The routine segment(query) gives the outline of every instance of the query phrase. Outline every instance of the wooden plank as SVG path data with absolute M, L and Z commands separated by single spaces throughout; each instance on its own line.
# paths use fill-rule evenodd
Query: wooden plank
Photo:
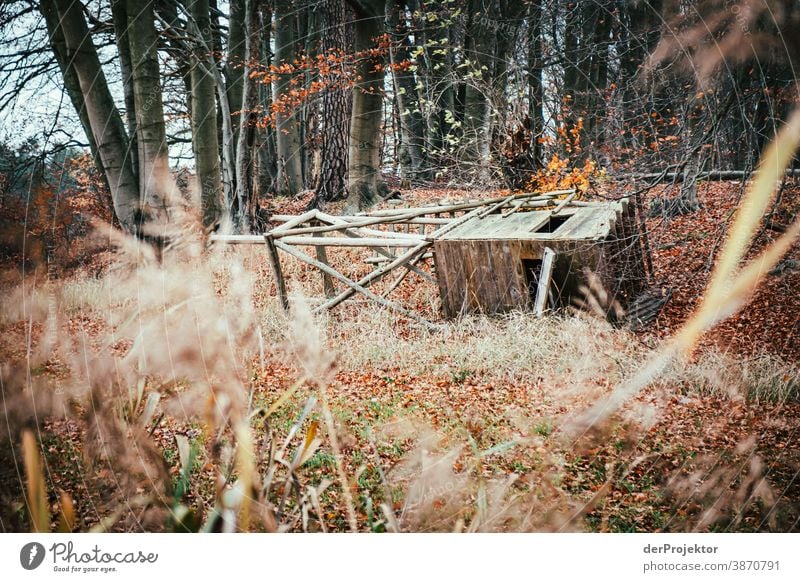
M 454 220 L 450 223 L 436 230 L 427 236 L 425 240 L 432 241 L 439 237 L 440 237 L 468 221 L 479 215 L 483 211 L 483 207 L 479 207 L 465 214 L 461 217 Z
M 545 305 L 552 278 L 554 264 L 556 253 L 549 247 L 545 247 L 542 261 L 542 265 L 538 281 L 536 296 L 534 304 L 534 310 L 537 317 L 543 317 Z

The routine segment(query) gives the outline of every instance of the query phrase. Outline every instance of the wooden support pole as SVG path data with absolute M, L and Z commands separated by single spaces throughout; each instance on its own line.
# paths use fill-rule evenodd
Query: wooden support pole
M 336 295 L 336 291 L 331 278 L 329 274 L 322 272 L 323 288 L 325 296 L 330 298 Z M 324 264 L 329 265 L 325 246 L 319 246 L 315 247 L 317 260 Z M 315 219 L 312 224 L 317 224 L 320 222 Z M 322 234 L 317 234 L 316 237 L 322 237 Z
M 385 298 L 393 292 L 402 282 L 408 275 L 411 271 L 411 269 L 405 269 L 384 291 L 381 296 Z M 409 265 L 414 265 L 420 260 L 424 258 L 425 254 L 426 253 L 422 253 L 415 256 L 409 263 Z
M 379 224 L 387 224 L 393 222 L 400 222 L 407 219 L 414 218 L 416 215 L 412 213 L 389 217 L 364 217 L 359 221 L 345 222 L 342 224 L 330 224 L 323 226 L 295 228 L 288 230 L 281 230 L 275 238 L 279 238 L 291 236 L 338 231 L 348 228 L 354 229 Z M 322 213 L 317 213 L 318 217 Z
M 451 212 L 463 211 L 478 207 L 485 207 L 505 200 L 509 197 L 498 197 L 494 198 L 472 201 L 462 203 L 415 208 L 403 209 L 388 209 L 375 211 L 357 215 L 360 217 L 383 217 L 388 218 L 396 215 L 400 213 L 414 213 L 419 216 Z M 544 201 L 558 196 L 574 192 L 574 188 L 543 193 L 522 193 L 512 195 L 512 199 L 525 199 L 531 201 L 535 201 L 540 200 Z
M 443 225 L 448 223 L 452 220 L 449 218 L 435 217 L 420 216 L 403 220 L 389 220 L 384 222 L 390 225 L 397 224 L 402 224 L 406 223 L 411 224 L 438 225 Z M 274 222 L 285 222 L 294 218 L 294 215 L 273 215 L 270 219 Z M 344 215 L 336 217 L 346 222 L 351 222 L 363 220 L 363 216 Z
M 305 253 L 288 245 L 281 241 L 275 241 L 275 246 L 298 259 L 326 272 L 349 287 L 365 296 L 375 302 L 383 306 L 393 310 L 422 324 L 432 331 L 438 330 L 440 327 L 397 304 L 375 294 L 357 283 L 346 277 L 334 269 L 314 259 Z
M 289 306 L 288 296 L 286 291 L 286 287 L 274 239 L 270 234 L 265 234 L 263 238 L 266 244 L 267 252 L 269 261 L 273 276 L 275 280 L 280 303 L 283 309 L 288 312 Z
M 516 212 L 526 202 L 525 198 L 514 203 L 510 209 L 502 214 L 503 218 L 507 217 Z M 545 201 L 545 204 L 549 204 L 551 201 Z
M 545 247 L 543 257 L 541 269 L 538 281 L 537 289 L 534 306 L 534 309 L 536 317 L 543 317 L 545 305 L 552 277 L 555 257 L 555 253 L 550 247 Z

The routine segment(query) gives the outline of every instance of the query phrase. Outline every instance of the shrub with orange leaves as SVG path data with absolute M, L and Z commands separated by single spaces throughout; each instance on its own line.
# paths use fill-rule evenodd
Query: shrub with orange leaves
M 599 166 L 595 160 L 586 158 L 580 165 L 573 165 L 570 160 L 569 154 L 579 154 L 581 150 L 581 137 L 583 129 L 583 119 L 579 118 L 571 128 L 562 123 L 557 129 L 555 138 L 548 136 L 539 139 L 540 143 L 554 143 L 556 151 L 551 156 L 546 166 L 532 174 L 526 185 L 526 189 L 532 191 L 548 191 L 575 188 L 578 192 L 581 198 L 589 189 L 591 180 L 605 176 L 605 170 Z M 560 156 L 559 151 L 565 152 Z

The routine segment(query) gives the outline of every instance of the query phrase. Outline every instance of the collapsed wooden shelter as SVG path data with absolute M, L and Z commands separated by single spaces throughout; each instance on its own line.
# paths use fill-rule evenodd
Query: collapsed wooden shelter
M 539 316 L 547 309 L 565 305 L 585 288 L 586 273 L 590 271 L 611 296 L 630 300 L 642 287 L 647 277 L 646 269 L 647 243 L 641 217 L 627 198 L 607 201 L 579 201 L 575 190 L 563 190 L 546 193 L 522 193 L 494 199 L 435 204 L 421 207 L 383 209 L 352 216 L 336 216 L 314 209 L 299 215 L 274 215 L 271 220 L 281 224 L 263 235 L 214 235 L 211 241 L 233 244 L 264 244 L 282 306 L 289 307 L 280 254 L 284 253 L 322 271 L 326 299 L 316 308 L 317 312 L 333 308 L 356 293 L 426 325 L 435 327 L 420 315 L 387 298 L 410 272 L 438 285 L 445 317 L 454 317 L 467 312 L 497 313 L 517 309 L 534 309 Z M 375 268 L 356 281 L 328 264 L 326 249 L 337 247 L 370 249 L 375 255 L 364 260 Z M 380 296 L 369 288 L 395 271 L 398 275 Z M 421 263 L 433 259 L 433 275 L 420 268 Z M 314 257 L 302 249 L 314 248 Z M 338 291 L 335 281 L 345 286 Z

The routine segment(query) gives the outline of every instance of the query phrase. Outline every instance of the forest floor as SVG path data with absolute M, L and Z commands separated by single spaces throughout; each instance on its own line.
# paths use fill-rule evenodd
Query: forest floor
M 438 335 L 358 301 L 348 302 L 319 322 L 326 352 L 332 354 L 335 370 L 327 386 L 347 475 L 351 478 L 360 528 L 377 529 L 378 504 L 385 502 L 403 516 L 414 503 L 431 511 L 403 524 L 407 530 L 453 530 L 454 516 L 469 520 L 475 501 L 475 482 L 521 475 L 513 491 L 549 501 L 535 527 L 542 530 L 639 531 L 797 531 L 800 527 L 800 389 L 800 246 L 795 245 L 779 270 L 767 276 L 748 306 L 706 335 L 692 360 L 674 369 L 637 396 L 621 418 L 598 440 L 572 440 L 565 429 L 578 412 L 620 383 L 687 319 L 700 298 L 742 189 L 736 182 L 700 184 L 700 210 L 672 218 L 653 217 L 647 224 L 657 285 L 672 290 L 672 298 L 652 326 L 636 334 L 615 328 L 586 314 L 573 313 L 537 320 L 521 312 L 502 317 L 469 316 L 448 324 Z M 87 466 L 83 442 L 87 430 L 81 416 L 45 423 L 42 441 L 53 511 L 58 509 L 58 490 L 71 493 L 79 518 L 77 530 L 93 527 L 115 506 L 113 469 Z M 275 303 L 273 283 L 262 255 L 252 250 L 234 249 L 256 281 L 255 308 L 261 312 L 267 352 L 250 366 L 253 406 L 267 408 L 284 396 L 303 374 L 303 362 L 287 337 L 287 322 Z M 62 278 L 72 287 L 70 305 L 63 305 L 66 331 L 100 339 L 110 331 L 101 313 L 108 305 L 93 305 L 103 280 L 87 273 L 101 272 L 107 257 Z M 0 473 L 0 530 L 13 531 L 26 527 L 18 456 Z M 35 345 L 43 330 L 6 316 L 0 325 L 0 352 L 7 365 L 23 365 L 28 351 L 27 335 Z M 752 257 L 800 213 L 800 187 L 789 185 L 753 245 Z M 201 435 L 200 425 L 167 416 L 152 432 L 176 479 L 180 469 L 174 435 Z M 187 499 L 200 514 L 208 514 L 214 490 L 214 468 L 201 444 Z M 439 319 L 437 290 L 410 275 L 392 296 L 431 319 Z M 309 384 L 289 395 L 271 419 L 270 430 L 285 436 L 315 388 Z M 285 267 L 294 298 L 323 295 L 318 273 L 292 261 Z M 326 443 L 300 470 L 305 483 L 335 480 L 335 458 Z M 320 498 L 321 520 L 330 531 L 347 529 L 345 503 L 335 485 Z M 414 445 L 431 433 L 449 471 L 435 477 L 409 459 L 420 451 Z M 407 205 L 465 195 L 459 191 L 417 190 L 401 193 Z M 346 251 L 328 257 L 333 264 L 356 275 L 371 269 Z M 308 200 L 284 201 L 275 211 L 300 213 Z M 161 529 L 130 516 L 124 529 Z M 7 270 L 3 280 L 9 297 L 16 280 Z M 459 487 L 469 499 L 453 510 Z M 473 480 L 466 486 L 459 476 L 468 472 Z M 662 189 L 647 196 L 666 195 Z M 529 503 L 527 511 L 542 509 Z

